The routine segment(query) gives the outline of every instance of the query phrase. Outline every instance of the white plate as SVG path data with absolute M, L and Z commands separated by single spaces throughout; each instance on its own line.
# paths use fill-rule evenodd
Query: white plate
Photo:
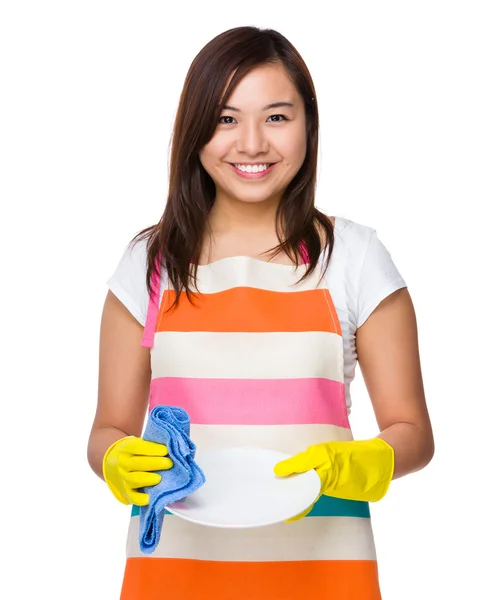
M 206 476 L 205 484 L 184 500 L 165 506 L 169 511 L 178 516 L 191 522 L 207 526 L 227 528 L 247 528 L 264 526 L 278 523 L 296 516 L 313 504 L 320 493 L 321 483 L 318 475 L 314 470 L 282 478 L 274 475 L 274 467 L 276 463 L 289 457 L 289 455 L 267 449 L 237 447 L 215 450 L 197 450 L 195 460 Z

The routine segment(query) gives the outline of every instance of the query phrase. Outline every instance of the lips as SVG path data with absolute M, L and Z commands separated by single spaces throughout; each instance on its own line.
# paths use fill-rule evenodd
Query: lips
M 273 169 L 276 163 L 255 163 L 255 165 L 250 165 L 248 166 L 269 165 L 265 170 L 261 171 L 253 172 L 243 171 L 237 168 L 236 164 L 243 165 L 243 163 L 239 163 L 233 164 L 234 163 L 229 163 L 230 166 L 235 173 L 244 179 L 251 180 L 262 179 L 268 176 Z

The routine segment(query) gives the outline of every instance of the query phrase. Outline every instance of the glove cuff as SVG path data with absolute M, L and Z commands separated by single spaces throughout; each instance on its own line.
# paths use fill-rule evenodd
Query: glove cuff
M 377 502 L 385 496 L 389 488 L 394 472 L 394 449 L 381 438 L 374 438 L 369 440 L 345 442 L 338 443 L 338 447 L 334 457 L 337 466 L 338 476 L 334 485 L 330 485 L 324 493 L 333 496 L 344 499 L 371 502 Z M 343 443 L 344 451 L 340 451 Z
M 109 446 L 104 455 L 102 462 L 102 469 L 103 477 L 107 485 L 117 500 L 123 504 L 127 505 L 132 503 L 120 492 L 117 486 L 113 483 L 112 479 L 108 474 L 108 461 L 110 457 L 114 452 L 117 446 L 123 442 L 123 440 L 136 436 L 125 436 L 117 440 Z
M 387 493 L 394 474 L 394 451 L 393 447 L 381 438 L 377 437 L 369 441 L 369 442 L 375 451 L 376 467 L 380 473 L 380 478 L 371 491 L 368 499 L 372 502 L 376 502 L 382 499 Z

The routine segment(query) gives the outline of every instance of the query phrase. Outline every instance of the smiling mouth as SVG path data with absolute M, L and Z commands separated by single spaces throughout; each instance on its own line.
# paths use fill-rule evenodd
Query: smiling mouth
M 246 173 L 257 173 L 266 171 L 266 170 L 275 163 L 262 163 L 248 164 L 232 163 L 232 165 L 240 171 Z
M 272 170 L 276 163 L 257 163 L 252 165 L 248 164 L 234 163 L 229 163 L 229 164 L 234 172 L 241 177 L 248 180 L 261 179 L 269 174 Z

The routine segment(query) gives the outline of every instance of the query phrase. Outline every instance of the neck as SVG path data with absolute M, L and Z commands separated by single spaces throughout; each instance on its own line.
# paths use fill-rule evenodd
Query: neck
M 274 199 L 258 202 L 243 202 L 232 200 L 217 196 L 210 211 L 208 222 L 211 231 L 215 234 L 219 232 L 238 231 L 275 231 L 275 225 L 277 209 L 280 200 Z

